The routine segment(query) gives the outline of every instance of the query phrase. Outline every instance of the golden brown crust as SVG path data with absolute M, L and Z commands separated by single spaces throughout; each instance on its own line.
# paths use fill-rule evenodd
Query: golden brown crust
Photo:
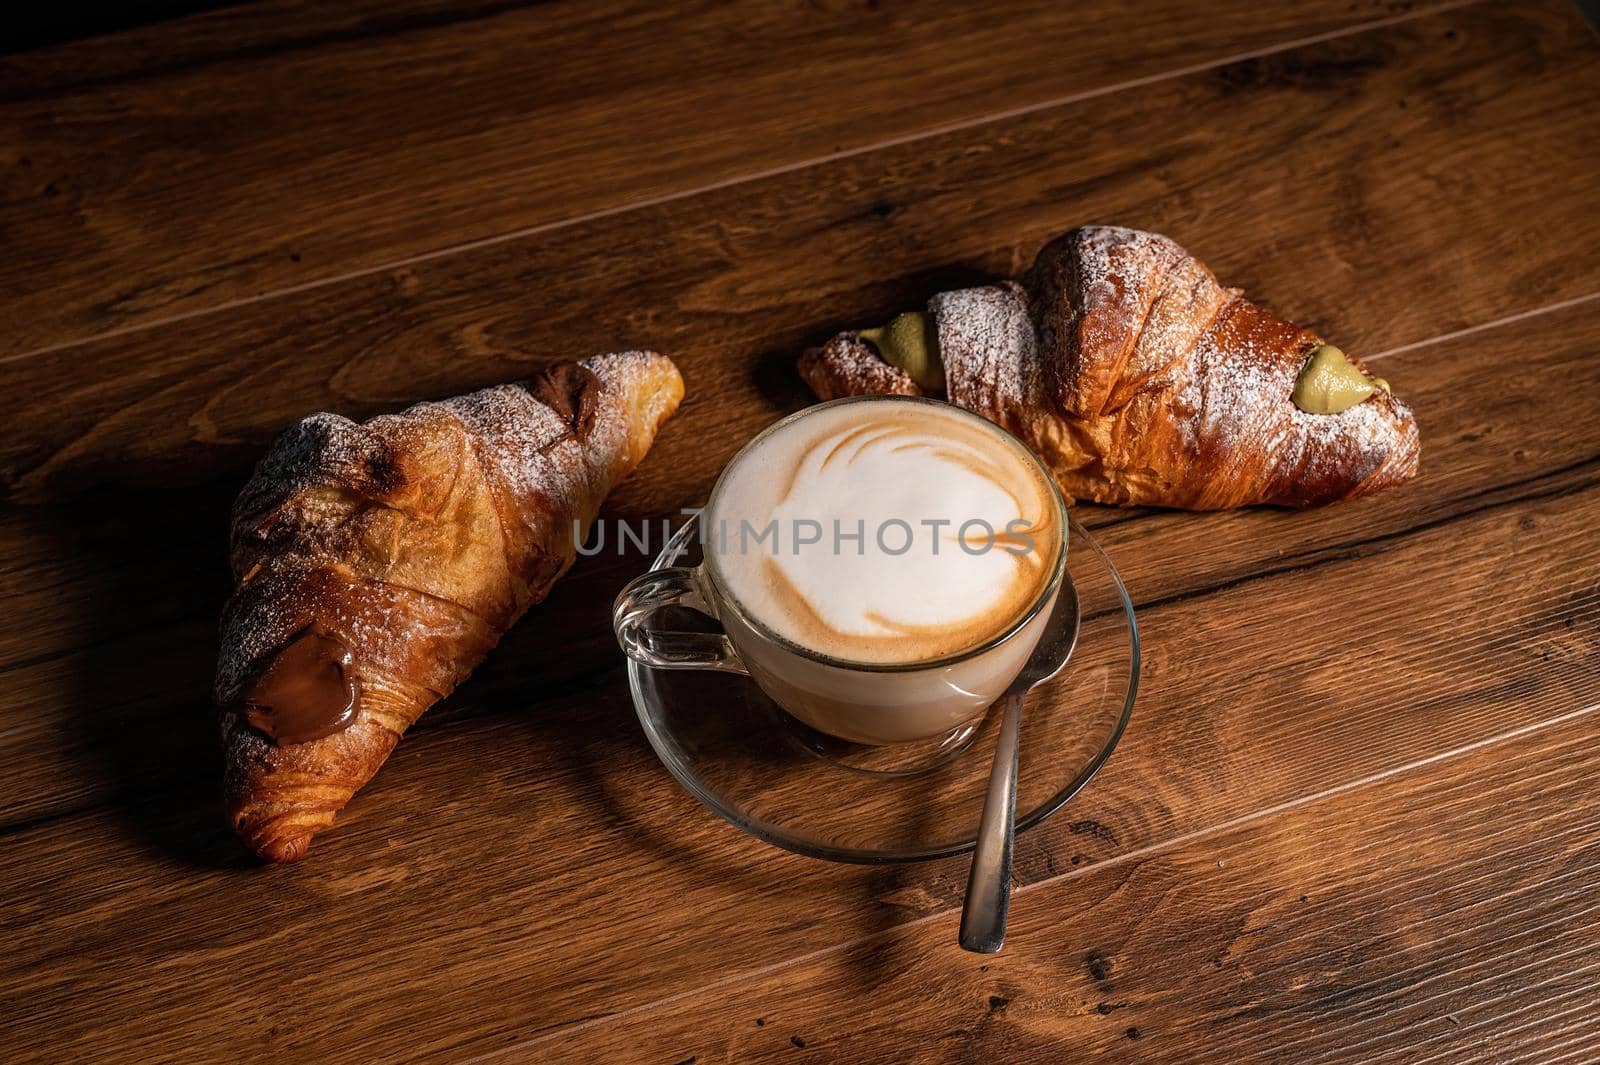
M 799 364 L 799 373 L 818 395 L 824 398 L 869 394 L 924 395 L 923 390 L 902 370 L 883 361 L 873 349 L 852 332 L 836 335 L 822 348 L 810 350 L 802 355 Z
M 1087 227 L 1069 232 L 1046 246 L 1020 284 L 1011 282 L 936 295 L 928 304 L 936 322 L 949 400 L 1007 427 L 1044 457 L 1068 496 L 1112 504 L 1217 509 L 1256 504 L 1305 507 L 1358 496 L 1403 482 L 1417 472 L 1420 449 L 1417 428 L 1408 406 L 1384 390 L 1337 416 L 1308 414 L 1292 403 L 1293 383 L 1319 338 L 1219 284 L 1206 267 L 1164 236 L 1111 227 Z M 870 347 L 835 341 L 802 357 L 802 374 L 821 398 L 886 392 Z
M 587 529 L 610 487 L 639 462 L 683 395 L 682 379 L 669 359 L 653 353 L 630 352 L 561 365 L 526 385 L 503 386 L 357 423 L 328 414 L 312 415 L 282 434 L 235 503 L 231 555 L 238 587 L 224 612 L 216 689 L 225 753 L 225 800 L 228 817 L 242 839 L 263 858 L 282 862 L 303 858 L 310 841 L 379 768 L 408 726 L 469 674 L 517 618 L 544 595 L 575 558 L 574 522 Z M 363 701 L 351 727 L 316 741 L 279 745 L 248 724 L 239 706 L 244 687 L 286 644 L 313 622 L 352 650 Z

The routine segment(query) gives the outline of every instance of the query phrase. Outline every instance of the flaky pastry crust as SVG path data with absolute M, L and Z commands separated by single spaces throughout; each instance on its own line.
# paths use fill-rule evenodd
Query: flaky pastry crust
M 378 769 L 410 724 L 464 679 L 524 611 L 542 599 L 575 558 L 575 529 L 587 530 L 610 488 L 637 465 L 683 396 L 683 382 L 672 361 L 653 352 L 626 352 L 561 364 L 525 384 L 505 385 L 357 423 L 332 414 L 312 414 L 279 436 L 239 496 L 232 516 L 231 557 L 237 588 L 224 611 L 216 689 L 224 748 L 226 813 L 240 838 L 265 860 L 293 862 Z M 314 626 L 349 647 L 361 694 L 358 716 L 347 728 L 310 742 L 278 743 L 251 725 L 240 703 L 250 682 L 299 634 Z
M 1045 459 L 1068 497 L 1118 505 L 1148 505 L 1203 510 L 1258 504 L 1304 507 L 1348 499 L 1399 484 L 1418 472 L 1420 438 L 1410 407 L 1384 389 L 1340 414 L 1307 414 L 1290 399 L 1296 379 L 1321 339 L 1219 284 L 1205 266 L 1167 237 L 1130 229 L 1094 226 L 1073 230 L 1047 245 L 1020 281 L 939 294 L 929 301 L 946 381 L 945 399 L 1007 427 Z M 801 357 L 800 373 L 820 398 L 873 394 L 926 394 L 905 373 L 883 361 L 873 346 L 847 331 Z

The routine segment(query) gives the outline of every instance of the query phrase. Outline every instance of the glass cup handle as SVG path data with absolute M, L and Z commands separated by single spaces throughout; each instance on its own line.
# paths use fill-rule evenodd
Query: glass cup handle
M 620 645 L 629 658 L 654 668 L 712 670 L 748 675 L 726 634 L 667 630 L 656 627 L 655 617 L 663 607 L 676 605 L 691 608 L 711 618 L 716 616 L 699 592 L 695 570 L 681 567 L 669 567 L 647 573 L 630 582 L 617 597 L 613 612 L 613 627 Z

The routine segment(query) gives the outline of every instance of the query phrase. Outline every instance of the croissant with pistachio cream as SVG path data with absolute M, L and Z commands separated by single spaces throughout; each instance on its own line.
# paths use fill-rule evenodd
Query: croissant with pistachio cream
M 358 423 L 328 413 L 308 416 L 279 437 L 242 491 L 234 508 L 230 556 L 238 585 L 224 612 L 216 687 L 224 746 L 226 812 L 237 834 L 262 858 L 286 863 L 303 857 L 311 840 L 376 772 L 404 732 L 429 706 L 449 693 L 573 562 L 577 545 L 612 485 L 640 462 L 683 395 L 683 381 L 671 360 L 653 353 L 627 352 L 558 365 L 527 384 L 502 386 Z
M 1045 458 L 1068 496 L 1104 503 L 1212 510 L 1254 504 L 1306 507 L 1359 496 L 1398 484 L 1417 473 L 1421 445 L 1411 410 L 1357 360 L 1218 283 L 1207 267 L 1165 236 L 1125 228 L 1094 226 L 1073 230 L 1049 243 L 1020 281 L 936 294 L 923 312 L 902 314 L 882 329 L 843 333 L 801 357 L 800 373 L 822 399 L 878 393 L 942 396 L 1007 428 Z

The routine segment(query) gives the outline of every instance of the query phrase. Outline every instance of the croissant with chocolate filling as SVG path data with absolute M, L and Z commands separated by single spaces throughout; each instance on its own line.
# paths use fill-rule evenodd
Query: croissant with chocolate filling
M 408 726 L 468 675 L 514 621 L 542 598 L 575 558 L 576 546 L 612 485 L 637 465 L 684 394 L 681 377 L 669 358 L 631 351 L 559 365 L 527 384 L 498 387 L 358 423 L 328 413 L 308 416 L 278 438 L 240 494 L 233 513 L 231 556 L 237 587 L 224 612 L 216 687 L 226 759 L 224 801 L 238 835 L 262 858 L 286 863 L 303 857 L 311 840 L 376 772 Z
M 940 395 L 1007 428 L 1045 458 L 1068 496 L 1109 504 L 1215 509 L 1257 504 L 1303 507 L 1359 496 L 1400 483 L 1417 473 L 1420 445 L 1412 412 L 1359 362 L 1218 283 L 1206 267 L 1167 237 L 1129 229 L 1096 226 L 1076 229 L 1047 244 L 1021 281 L 939 294 L 929 302 L 927 315 L 902 316 L 884 330 L 843 333 L 801 357 L 800 373 L 822 399 L 865 394 Z

